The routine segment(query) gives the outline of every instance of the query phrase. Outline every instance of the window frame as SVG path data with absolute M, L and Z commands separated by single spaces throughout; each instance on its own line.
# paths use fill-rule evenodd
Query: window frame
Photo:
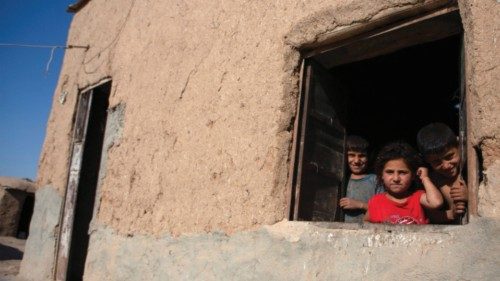
M 309 110 L 306 92 L 309 87 L 311 77 L 307 77 L 307 59 L 323 56 L 327 53 L 364 41 L 387 35 L 402 29 L 414 26 L 425 21 L 436 19 L 440 16 L 457 14 L 460 19 L 458 6 L 454 3 L 444 7 L 426 10 L 422 13 L 416 15 L 412 15 L 402 19 L 397 16 L 387 18 L 385 22 L 367 23 L 365 27 L 356 26 L 332 37 L 324 41 L 330 43 L 311 49 L 301 49 L 301 54 L 298 98 L 290 157 L 290 166 L 288 184 L 289 201 L 287 214 L 289 220 L 299 220 L 297 213 L 300 201 L 301 173 L 303 157 L 300 152 L 304 143 L 304 128 L 307 122 L 304 117 Z M 467 138 L 469 123 L 467 117 L 469 113 L 467 105 L 470 98 L 466 93 L 465 50 L 461 20 L 454 23 L 459 25 L 458 30 L 453 30 L 458 27 L 452 25 L 448 27 L 447 35 L 440 34 L 434 35 L 441 38 L 431 38 L 425 42 L 432 42 L 458 33 L 462 33 L 460 73 L 460 107 L 458 119 L 459 123 L 459 135 L 462 161 L 461 165 L 465 170 L 461 171 L 466 177 L 469 195 L 468 210 L 466 215 L 462 217 L 461 224 L 467 223 L 470 215 L 477 215 L 477 204 L 478 168 L 480 164 L 477 155 Z M 417 39 L 410 39 L 404 47 L 390 48 L 384 52 L 369 55 L 362 59 L 380 56 L 398 50 L 420 44 Z M 370 30 L 370 24 L 376 26 Z M 338 224 L 338 222 L 332 222 L 329 224 Z M 363 29 L 366 32 L 358 32 Z M 380 50 L 385 47 L 379 46 Z

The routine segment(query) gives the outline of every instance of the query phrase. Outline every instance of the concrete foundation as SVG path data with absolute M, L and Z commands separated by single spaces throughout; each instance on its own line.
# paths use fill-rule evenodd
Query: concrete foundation
M 30 227 L 30 234 L 26 243 L 23 259 L 20 270 L 19 277 L 28 280 L 51 280 L 52 276 L 52 271 L 54 267 L 54 260 L 56 245 L 56 240 L 58 233 L 58 227 L 62 202 L 62 198 L 53 187 L 46 186 L 39 189 L 35 195 L 35 205 Z
M 499 222 L 491 219 L 478 219 L 465 226 L 394 227 L 390 226 L 360 226 L 352 224 L 314 225 L 302 222 L 284 222 L 250 231 L 245 231 L 229 236 L 222 233 L 183 235 L 179 237 L 168 236 L 157 238 L 142 235 L 128 236 L 119 235 L 109 228 L 101 227 L 93 233 L 84 279 L 91 280 L 316 280 L 496 280 L 500 274 L 500 257 Z M 329 229 L 335 227 L 342 229 Z

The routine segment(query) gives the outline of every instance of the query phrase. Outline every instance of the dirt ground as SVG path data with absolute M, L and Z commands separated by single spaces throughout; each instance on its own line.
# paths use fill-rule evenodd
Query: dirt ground
M 15 275 L 17 275 L 19 271 L 20 264 L 23 257 L 24 249 L 26 240 L 22 239 L 18 239 L 13 237 L 0 236 L 0 281 L 5 281 L 14 280 Z

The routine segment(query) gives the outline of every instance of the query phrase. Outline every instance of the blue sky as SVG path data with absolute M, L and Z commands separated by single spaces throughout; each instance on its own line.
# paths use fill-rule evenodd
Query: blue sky
M 51 53 L 51 49 L 0 47 L 0 176 L 11 176 L 35 179 L 38 162 L 45 135 L 46 123 L 48 119 L 53 94 L 59 75 L 60 69 L 64 54 L 64 50 L 56 49 L 48 74 L 44 72 Z M 11 43 L 53 45 L 65 45 L 72 14 L 66 13 L 66 7 L 77 1 L 73 0 L 52 0 L 48 1 L 36 0 L 0 1 L 0 43 Z

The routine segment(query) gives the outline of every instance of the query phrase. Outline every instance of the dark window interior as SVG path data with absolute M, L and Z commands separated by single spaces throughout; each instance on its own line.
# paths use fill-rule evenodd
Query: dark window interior
M 411 144 L 416 146 L 416 135 L 419 129 L 432 122 L 444 122 L 458 134 L 458 120 L 460 97 L 460 65 L 461 35 L 456 35 L 444 39 L 403 49 L 393 53 L 357 62 L 331 68 L 329 72 L 341 82 L 348 93 L 348 99 L 345 119 L 345 125 L 348 134 L 354 134 L 362 136 L 368 140 L 375 151 L 386 143 L 393 140 L 402 139 Z

